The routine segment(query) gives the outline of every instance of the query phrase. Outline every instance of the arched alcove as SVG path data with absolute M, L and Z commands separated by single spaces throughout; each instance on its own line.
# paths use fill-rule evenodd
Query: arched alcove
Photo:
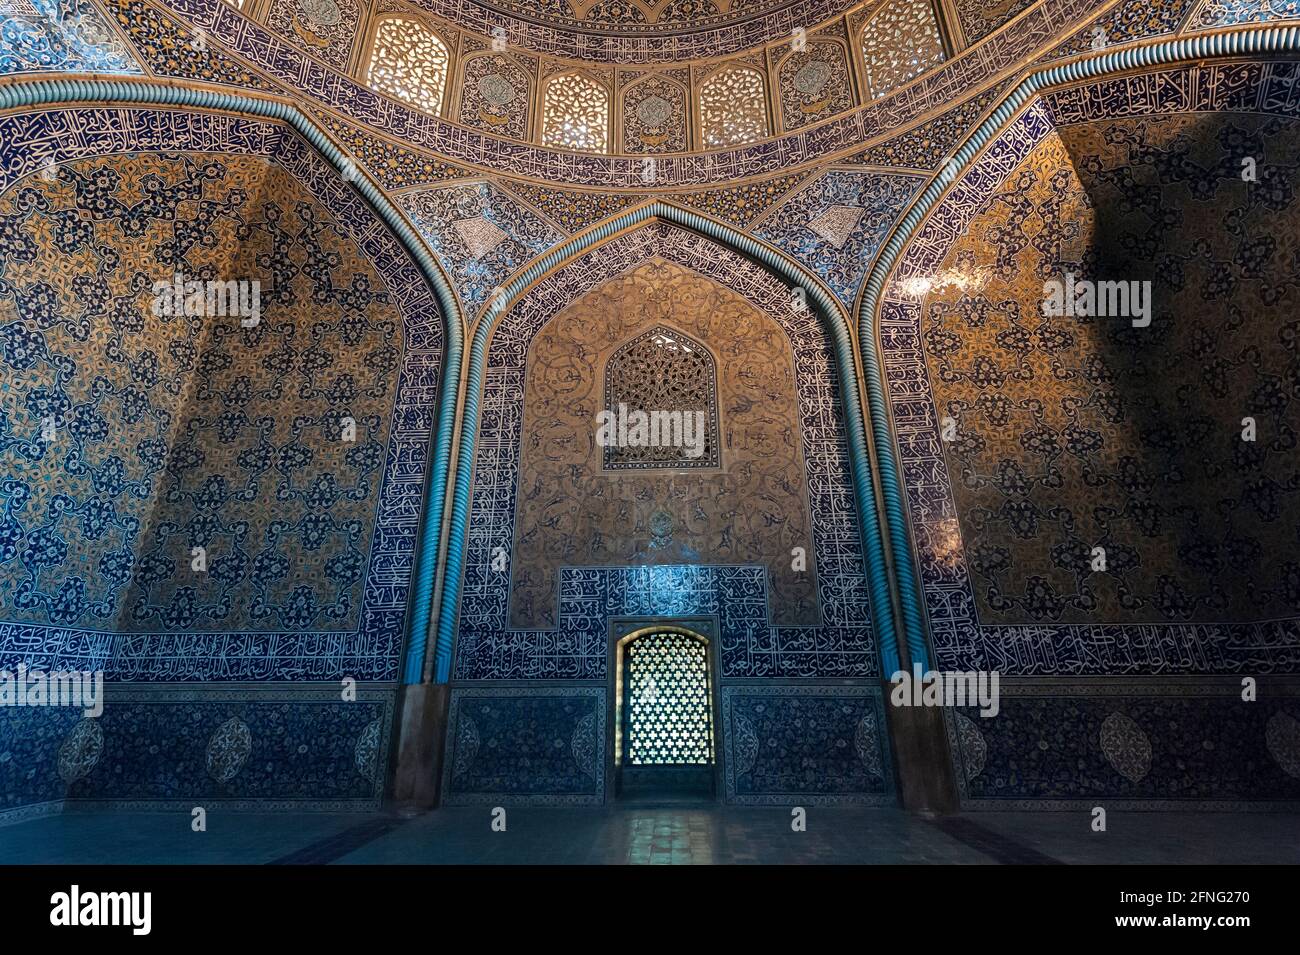
M 531 283 L 483 337 L 483 390 L 466 524 L 464 589 L 460 596 L 452 677 L 452 719 L 473 729 L 451 728 L 445 796 L 450 802 L 476 802 L 491 785 L 527 801 L 602 802 L 613 761 L 604 760 L 618 718 L 606 711 L 617 666 L 609 639 L 623 620 L 665 626 L 703 615 L 715 625 L 719 704 L 716 726 L 718 753 L 729 737 L 727 713 L 736 708 L 744 733 L 742 772 L 724 782 L 729 800 L 752 803 L 777 798 L 776 734 L 817 712 L 849 743 L 808 757 L 823 766 L 806 784 L 818 799 L 857 802 L 891 798 L 874 687 L 842 682 L 876 672 L 861 538 L 832 531 L 854 494 L 831 335 L 818 316 L 771 272 L 707 237 L 660 220 L 595 244 Z M 632 343 L 654 342 L 655 336 L 712 353 L 716 362 L 720 454 L 717 468 L 662 467 L 606 471 L 595 416 L 606 408 L 606 360 Z M 532 779 L 511 769 L 541 741 L 567 770 Z M 766 685 L 766 678 L 797 677 L 808 682 L 800 687 Z M 770 747 L 752 752 L 750 738 L 772 739 Z M 753 719 L 757 711 L 788 714 L 771 721 Z M 533 726 L 526 740 L 509 727 Z

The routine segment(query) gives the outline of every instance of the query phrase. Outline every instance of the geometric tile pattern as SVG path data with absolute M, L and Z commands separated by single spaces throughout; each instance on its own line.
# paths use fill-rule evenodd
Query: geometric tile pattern
M 1300 635 L 1293 620 L 1230 624 L 1206 611 L 1176 624 L 1148 622 L 1124 625 L 1094 622 L 1063 626 L 1046 619 L 1030 627 L 978 622 L 972 582 L 979 558 L 963 551 L 960 533 L 955 510 L 947 457 L 924 363 L 926 344 L 919 337 L 918 282 L 925 283 L 944 273 L 944 257 L 999 190 L 1055 129 L 1050 117 L 1072 124 L 1151 114 L 1154 103 L 1174 114 L 1246 104 L 1259 111 L 1298 115 L 1300 108 L 1292 92 L 1294 67 L 1253 64 L 1205 68 L 1200 71 L 1163 71 L 1121 81 L 1101 81 L 1057 92 L 1022 115 L 951 189 L 923 225 L 900 260 L 885 295 L 880 324 L 887 382 L 899 443 L 931 632 L 940 667 L 958 669 L 995 668 L 1006 674 L 1137 674 L 1293 672 L 1300 664 Z M 1058 261 L 1059 247 L 1065 234 L 1045 230 L 1035 241 Z M 1177 175 L 1193 178 L 1200 174 L 1184 159 Z M 994 248 L 1016 234 L 988 232 Z M 1236 141 L 1229 149 L 1237 163 L 1243 146 Z M 1084 171 L 1103 168 L 1082 157 Z
M 379 285 L 402 316 L 405 340 L 396 336 L 382 355 L 376 355 L 366 388 L 387 380 L 397 384 L 388 408 L 390 437 L 375 449 L 364 522 L 346 532 L 370 547 L 370 559 L 346 573 L 361 572 L 362 590 L 336 622 L 282 630 L 289 618 L 235 619 L 256 608 L 256 601 L 231 604 L 231 618 L 205 624 L 213 631 L 197 635 L 192 627 L 149 633 L 132 624 L 130 636 L 115 635 L 113 624 L 17 623 L 0 624 L 0 663 L 12 665 L 18 657 L 49 668 L 105 668 L 114 680 L 335 680 L 346 674 L 361 679 L 393 679 L 403 637 L 407 587 L 422 501 L 427 448 L 440 368 L 441 320 L 430 288 L 392 235 L 382 228 L 359 195 L 302 140 L 277 123 L 173 111 L 119 108 L 60 110 L 9 116 L 0 121 L 0 138 L 7 142 L 58 144 L 52 157 L 31 150 L 16 154 L 6 173 L 15 178 L 43 170 L 50 158 L 62 163 L 123 150 L 216 150 L 242 156 L 274 155 L 276 167 L 313 197 L 286 208 L 301 235 L 325 235 L 327 220 L 375 266 Z M 324 293 L 343 303 L 361 290 L 348 275 Z M 123 222 L 146 224 L 147 204 L 120 212 Z M 323 485 L 310 492 L 321 506 L 335 492 Z M 130 326 L 135 312 L 102 303 Z M 83 232 L 67 232 L 70 251 L 81 247 Z M 134 360 L 135 373 L 151 374 L 152 362 Z M 114 465 L 97 480 L 119 480 Z M 285 490 L 307 493 L 289 480 L 284 471 Z M 280 276 L 281 294 L 288 294 L 287 275 Z M 40 309 L 28 313 L 32 321 L 42 322 Z M 312 552 L 298 554 L 310 569 Z M 218 166 L 206 165 L 207 174 L 217 175 Z M 365 420 L 358 420 L 358 433 L 365 435 Z M 78 432 L 91 441 L 95 430 Z M 254 441 L 248 454 L 262 453 Z M 232 563 L 217 574 L 238 569 Z M 293 455 L 278 462 L 288 467 Z

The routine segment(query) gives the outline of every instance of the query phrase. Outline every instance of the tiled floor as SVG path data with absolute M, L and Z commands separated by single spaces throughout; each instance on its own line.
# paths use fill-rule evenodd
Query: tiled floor
M 192 833 L 189 813 L 123 813 L 83 810 L 0 828 L 0 863 L 325 863 L 695 863 L 1078 863 L 1111 862 L 1160 863 L 1300 862 L 1300 814 L 1111 813 L 1107 833 L 1092 832 L 1088 813 L 977 813 L 931 821 L 893 809 L 807 809 L 807 831 L 792 832 L 790 812 L 783 809 L 510 809 L 504 832 L 493 831 L 490 807 L 445 809 L 408 819 L 377 814 L 287 814 L 209 811 L 207 833 Z

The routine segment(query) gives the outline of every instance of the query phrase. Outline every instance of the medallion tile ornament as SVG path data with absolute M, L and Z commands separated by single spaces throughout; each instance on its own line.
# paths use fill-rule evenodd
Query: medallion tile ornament
M 624 152 L 643 153 L 681 152 L 687 148 L 687 119 L 689 115 L 689 104 L 685 88 L 675 81 L 653 76 L 638 81 L 623 92 L 623 124 Z
M 780 89 L 783 129 L 793 130 L 849 109 L 854 103 L 845 48 L 837 42 L 810 42 L 804 50 L 791 53 L 780 65 L 777 72 Z
M 318 104 L 335 109 L 413 146 L 441 152 L 450 162 L 477 164 L 541 181 L 603 189 L 642 188 L 644 165 L 637 157 L 606 157 L 533 147 L 504 149 L 502 139 L 440 121 L 426 112 L 405 106 L 308 57 L 256 23 L 241 16 L 222 0 L 166 0 L 181 16 L 291 90 L 298 90 Z M 1075 22 L 1087 13 L 1094 0 L 1042 0 L 1011 28 L 997 33 L 976 50 L 930 72 L 898 94 L 783 136 L 780 140 L 747 145 L 717 153 L 695 153 L 666 157 L 664 174 L 683 187 L 702 186 L 767 175 L 841 151 L 847 152 L 874 134 L 916 120 L 947 102 L 954 88 L 978 88 L 1024 58 L 1026 48 L 1040 48 L 1054 39 L 1061 23 Z M 209 48 L 200 66 L 188 54 L 173 64 L 167 51 L 189 43 L 193 36 L 165 19 L 170 36 L 159 34 L 157 13 L 147 0 L 102 0 L 113 9 L 150 67 L 161 75 L 193 75 L 197 69 L 210 74 L 211 81 L 236 86 L 276 87 Z M 662 54 L 675 61 L 676 53 L 666 48 L 655 51 L 640 50 L 619 61 L 626 63 Z M 481 35 L 491 35 L 493 24 L 485 21 Z M 152 22 L 135 27 L 136 17 Z
M 577 765 L 584 774 L 595 779 L 597 775 L 597 761 L 602 757 L 599 734 L 599 724 L 596 712 L 592 711 L 582 718 L 575 727 L 571 739 L 571 748 L 574 760 Z
M 1300 721 L 1285 711 L 1279 711 L 1270 717 L 1266 725 L 1266 743 L 1268 751 L 1279 767 L 1290 777 L 1300 779 Z
M 205 756 L 206 769 L 209 776 L 218 783 L 228 783 L 239 774 L 251 753 L 252 747 L 252 737 L 248 725 L 237 717 L 232 717 L 220 726 L 213 734 L 208 744 Z
M 836 248 L 841 249 L 856 229 L 866 211 L 860 207 L 836 204 L 829 207 L 809 222 L 809 229 Z
M 867 710 L 858 722 L 854 734 L 854 748 L 858 758 L 869 775 L 873 777 L 883 777 L 882 755 L 875 711 Z
M 359 24 L 360 12 L 357 0 L 272 0 L 267 17 L 267 25 L 296 40 L 308 53 L 340 69 L 346 69 Z
M 1114 769 L 1131 782 L 1137 783 L 1142 781 L 1151 770 L 1152 750 L 1150 740 L 1135 721 L 1119 712 L 1112 712 L 1103 722 L 1100 729 L 1099 741 L 1103 754 Z
M 528 131 L 528 102 L 532 88 L 530 76 L 513 58 L 504 54 L 482 53 L 468 58 L 463 67 L 463 84 L 459 113 L 460 121 L 466 125 L 483 129 L 495 134 L 517 139 L 525 139 Z
M 103 753 L 105 744 L 104 735 L 96 719 L 85 718 L 77 722 L 60 747 L 58 753 L 58 774 L 65 784 L 71 784 L 89 775 L 99 761 Z
M 367 725 L 358 738 L 354 750 L 353 761 L 357 772 L 365 779 L 373 783 L 381 783 L 380 771 L 384 761 L 379 749 L 383 735 L 380 720 L 374 720 Z

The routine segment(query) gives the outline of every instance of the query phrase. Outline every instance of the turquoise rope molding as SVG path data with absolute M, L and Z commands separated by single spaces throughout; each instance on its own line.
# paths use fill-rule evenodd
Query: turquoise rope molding
M 760 263 L 786 281 L 805 290 L 833 341 L 848 435 L 849 452 L 868 573 L 869 593 L 877 626 L 876 635 L 885 672 L 892 674 L 898 667 L 898 649 L 889 583 L 873 493 L 862 408 L 849 325 L 841 308 L 813 275 L 771 248 L 723 224 L 662 201 L 655 201 L 628 211 L 567 242 L 538 259 L 494 296 L 478 323 L 471 346 L 448 541 L 444 585 L 435 646 L 434 681 L 442 684 L 449 680 L 465 553 L 474 458 L 485 360 L 495 321 L 533 283 L 569 258 L 615 234 L 658 219 L 692 229 Z
M 438 420 L 431 436 L 432 454 L 426 486 L 426 506 L 417 546 L 408 616 L 403 683 L 421 682 L 437 567 L 437 558 L 450 459 L 464 337 L 461 313 L 454 294 L 439 264 L 382 191 L 363 175 L 353 175 L 362 167 L 331 141 L 325 132 L 305 114 L 290 104 L 233 93 L 201 90 L 142 81 L 107 79 L 58 79 L 13 83 L 0 86 L 0 110 L 81 103 L 125 102 L 135 105 L 159 105 L 241 113 L 283 122 L 293 128 L 354 186 L 415 261 L 434 292 L 442 313 L 444 337 L 443 369 Z
M 1248 27 L 1247 28 L 1091 54 L 1073 62 L 1035 71 L 1022 80 L 980 126 L 971 134 L 899 222 L 875 262 L 865 284 L 859 307 L 859 338 L 869 412 L 880 474 L 881 495 L 894 563 L 900 577 L 898 585 L 905 637 L 911 660 L 929 669 L 929 654 L 921 587 L 913 553 L 881 364 L 876 317 L 884 287 L 901 254 L 950 184 L 969 168 L 977 155 L 998 135 L 1036 94 L 1047 88 L 1132 69 L 1246 55 L 1300 52 L 1300 27 Z

